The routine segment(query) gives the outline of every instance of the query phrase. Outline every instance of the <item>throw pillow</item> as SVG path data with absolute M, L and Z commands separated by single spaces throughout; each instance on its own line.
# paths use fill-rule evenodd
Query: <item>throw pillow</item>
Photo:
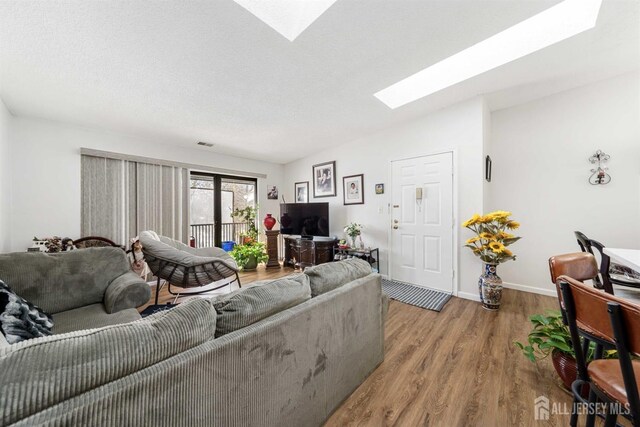
M 218 337 L 239 329 L 243 328 L 310 299 L 311 295 L 309 284 L 304 281 L 281 279 L 263 285 L 244 288 L 226 295 L 213 299 L 212 303 L 217 313 L 216 330 L 215 336 Z
M 52 334 L 53 322 L 51 316 L 45 313 L 38 307 L 32 304 L 14 293 L 9 286 L 0 280 L 0 330 L 9 344 L 14 344 L 29 339 L 39 337 L 48 336 Z
M 312 297 L 320 295 L 335 289 L 345 284 L 366 276 L 372 273 L 370 264 L 366 261 L 356 258 L 353 258 L 336 262 L 331 262 L 310 267 L 304 270 L 304 274 L 309 277 Z

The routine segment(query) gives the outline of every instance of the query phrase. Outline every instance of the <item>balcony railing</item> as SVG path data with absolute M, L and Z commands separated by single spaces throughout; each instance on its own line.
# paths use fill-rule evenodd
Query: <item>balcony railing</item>
M 211 247 L 215 245 L 214 240 L 214 224 L 191 224 L 191 235 L 196 239 L 196 247 Z M 249 225 L 248 221 L 243 223 L 221 223 L 221 241 L 233 241 L 239 244 L 241 239 L 240 235 L 247 232 L 249 229 Z

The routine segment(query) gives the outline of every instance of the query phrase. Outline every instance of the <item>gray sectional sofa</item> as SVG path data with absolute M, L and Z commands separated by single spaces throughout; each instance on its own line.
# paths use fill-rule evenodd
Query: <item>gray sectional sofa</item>
M 345 398 L 349 396 L 383 360 L 385 298 L 382 294 L 380 275 L 370 273 L 369 265 L 357 259 L 308 268 L 306 274 L 258 284 L 214 299 L 194 298 L 172 309 L 134 322 L 34 339 L 0 349 L 0 425 L 183 426 L 320 426 Z

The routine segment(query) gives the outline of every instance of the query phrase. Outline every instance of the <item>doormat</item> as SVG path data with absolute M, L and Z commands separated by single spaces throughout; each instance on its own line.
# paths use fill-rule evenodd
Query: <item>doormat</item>
M 422 308 L 439 312 L 450 299 L 452 295 L 448 293 L 393 280 L 382 279 L 382 290 L 392 299 L 408 304 Z

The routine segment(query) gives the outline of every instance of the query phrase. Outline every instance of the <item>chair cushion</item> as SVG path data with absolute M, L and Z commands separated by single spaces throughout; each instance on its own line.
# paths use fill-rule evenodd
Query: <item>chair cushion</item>
M 619 360 L 609 359 L 600 359 L 592 361 L 588 366 L 587 370 L 590 378 L 594 385 L 605 394 L 612 399 L 623 404 L 627 404 L 628 400 Z M 633 359 L 632 364 L 636 382 L 640 386 L 640 361 Z
M 81 330 L 97 328 L 131 322 L 142 319 L 137 310 L 132 308 L 119 311 L 112 314 L 107 313 L 103 304 L 98 303 L 54 314 L 53 319 L 54 324 L 53 329 L 53 334 L 59 334 Z
M 366 276 L 372 273 L 371 267 L 369 263 L 363 260 L 355 258 L 322 264 L 305 269 L 304 274 L 309 277 L 312 297 L 314 297 L 330 291 L 352 281 Z
M 182 353 L 213 338 L 216 320 L 215 312 L 209 300 L 194 298 L 170 310 L 155 314 L 139 321 L 29 340 L 0 349 L 0 368 L 3 378 L 0 382 L 0 413 L 4 413 L 3 424 L 10 424 L 46 408 L 53 402 L 62 402 L 156 364 L 175 355 Z
M 220 296 L 211 300 L 217 313 L 216 332 L 216 337 L 218 337 L 250 325 L 270 316 L 311 299 L 311 292 L 308 282 L 299 280 L 279 279 L 262 285 L 244 288 L 226 295 Z
M 8 344 L 13 344 L 33 338 L 51 335 L 53 324 L 52 318 L 38 307 L 32 304 L 14 293 L 10 287 L 0 280 L 0 331 Z

